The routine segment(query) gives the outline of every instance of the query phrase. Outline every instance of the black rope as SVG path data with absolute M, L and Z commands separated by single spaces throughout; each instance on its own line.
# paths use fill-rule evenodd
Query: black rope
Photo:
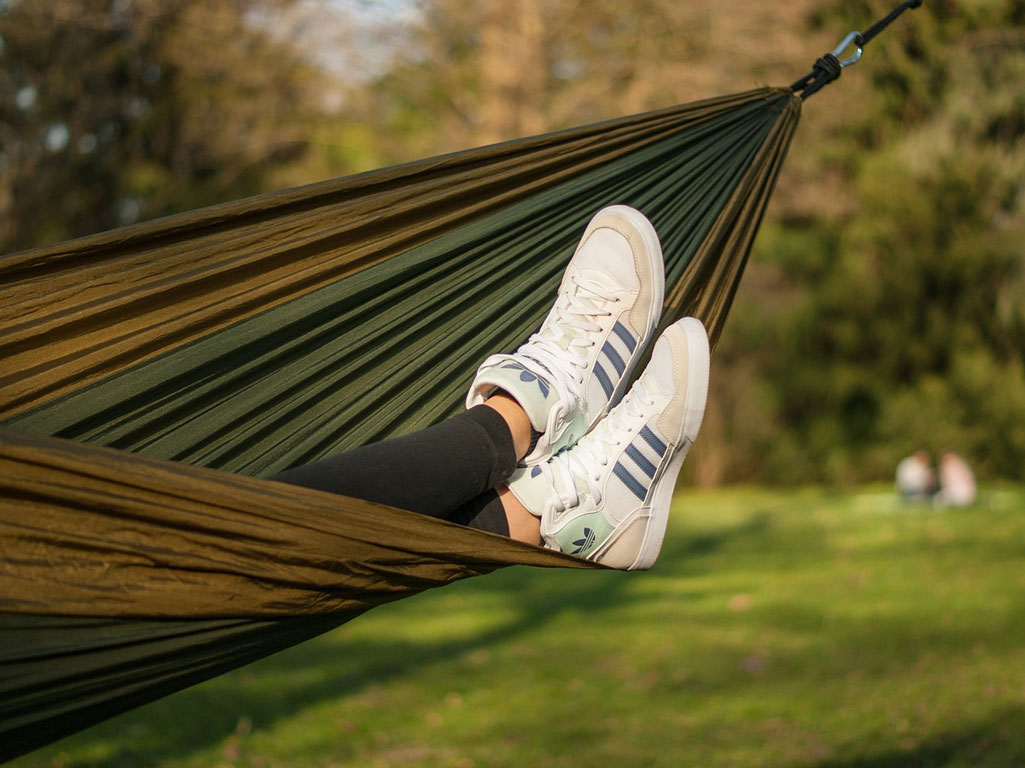
M 791 90 L 801 93 L 802 99 L 806 99 L 821 88 L 839 78 L 843 71 L 838 58 L 832 53 L 827 53 L 816 61 L 811 72 L 800 80 L 791 85 Z
M 885 17 L 874 24 L 869 30 L 862 34 L 861 39 L 861 45 L 864 46 L 882 31 L 906 10 L 918 8 L 922 5 L 923 0 L 908 0 L 893 10 Z
M 791 90 L 800 94 L 802 99 L 806 99 L 826 85 L 839 78 L 843 69 L 836 54 L 832 53 L 827 53 L 816 61 L 811 72 L 791 85 Z M 894 9 L 885 17 L 876 22 L 864 33 L 858 34 L 853 41 L 856 46 L 862 48 L 907 10 L 917 8 L 922 5 L 923 0 L 906 0 Z

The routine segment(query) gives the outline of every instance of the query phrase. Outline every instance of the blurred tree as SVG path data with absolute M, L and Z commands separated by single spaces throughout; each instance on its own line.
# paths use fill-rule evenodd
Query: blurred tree
M 381 156 L 392 161 L 524 136 L 773 83 L 785 84 L 807 68 L 808 42 L 792 19 L 814 5 L 808 0 L 789 0 L 787 12 L 741 0 L 677 2 L 669 0 L 595 0 L 586 4 L 576 0 L 410 0 L 410 26 L 404 46 L 397 48 L 385 72 L 370 88 L 356 94 L 356 102 L 368 121 L 385 129 L 379 138 Z
M 890 477 L 896 460 L 913 449 L 953 447 L 968 454 L 983 474 L 1025 478 L 1025 396 L 1018 384 L 1025 379 L 1025 142 L 1025 100 L 1020 87 L 1025 68 L 1025 2 L 927 3 L 916 16 L 872 45 L 871 87 L 847 114 L 851 125 L 821 149 L 820 168 L 839 177 L 852 193 L 850 207 L 813 212 L 810 218 L 781 218 L 760 245 L 760 255 L 776 268 L 776 283 L 787 302 L 783 310 L 746 291 L 747 312 L 734 319 L 740 331 L 727 339 L 727 358 L 742 359 L 763 378 L 759 398 L 726 416 L 741 445 L 737 460 L 756 455 L 759 461 L 728 467 L 725 476 L 848 481 Z M 845 3 L 830 19 L 872 19 L 884 9 L 877 3 Z
M 9 0 L 0 6 L 0 251 L 23 248 L 262 191 L 261 178 L 269 170 L 303 152 L 306 140 L 305 123 L 312 107 L 316 77 L 293 40 L 275 34 L 275 24 L 296 2 L 286 0 Z
M 744 0 L 507 0 L 365 0 L 347 5 L 319 0 L 0 0 L 0 250 L 20 248 L 272 188 L 762 85 L 790 83 L 846 33 L 888 12 L 893 0 L 790 0 L 772 5 Z M 931 0 L 873 42 L 862 65 L 811 100 L 718 351 L 705 429 L 685 472 L 699 482 L 886 479 L 899 456 L 919 446 L 959 448 L 984 473 L 1020 478 L 1025 472 L 1025 100 L 1025 0 Z

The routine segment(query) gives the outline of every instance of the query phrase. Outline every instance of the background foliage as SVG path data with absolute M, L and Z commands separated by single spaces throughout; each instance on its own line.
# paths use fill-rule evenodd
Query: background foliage
M 876 0 L 810 2 L 579 0 L 363 0 L 0 0 L 0 252 L 16 250 L 194 207 L 380 165 L 770 83 L 787 85 L 852 28 L 865 27 L 893 4 Z M 807 103 L 805 118 L 719 351 L 705 433 L 685 471 L 701 484 L 740 480 L 849 482 L 889 477 L 898 458 L 916 448 L 956 447 L 986 476 L 1025 478 L 1025 89 L 1025 0 L 929 0 L 872 44 L 863 63 Z

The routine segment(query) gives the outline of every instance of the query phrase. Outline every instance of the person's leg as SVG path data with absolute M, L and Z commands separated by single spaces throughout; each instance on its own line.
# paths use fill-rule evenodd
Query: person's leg
M 369 445 L 279 473 L 269 479 L 354 497 L 456 522 L 503 535 L 511 535 L 511 527 L 493 489 L 504 483 L 528 449 L 531 438 L 530 423 L 523 409 L 509 396 L 499 393 L 483 404 L 426 429 Z M 518 514 L 516 531 L 523 529 Z M 540 541 L 536 532 L 532 539 L 532 544 Z
M 510 493 L 507 484 L 503 483 L 497 488 L 488 490 L 456 509 L 444 518 L 449 521 L 486 531 L 501 534 L 515 540 L 539 546 L 542 542 L 540 531 L 541 519 L 530 512 Z
M 589 224 L 563 278 L 555 305 L 538 332 L 514 353 L 490 356 L 478 370 L 467 398 L 467 412 L 422 431 L 364 447 L 279 474 L 272 479 L 363 498 L 498 533 L 535 544 L 540 542 L 538 518 L 512 499 L 506 490 L 498 491 L 520 459 L 541 462 L 578 439 L 618 401 L 657 324 L 664 293 L 663 259 L 656 232 L 642 214 L 623 205 L 600 210 Z

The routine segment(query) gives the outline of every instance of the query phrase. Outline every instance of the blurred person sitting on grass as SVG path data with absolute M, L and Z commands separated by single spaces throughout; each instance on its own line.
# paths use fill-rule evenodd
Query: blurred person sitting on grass
M 676 478 L 703 419 L 709 376 L 709 344 L 701 322 L 687 317 L 668 326 L 651 348 L 650 360 L 631 388 L 631 375 L 651 344 L 664 302 L 664 264 L 658 236 L 650 222 L 637 210 L 619 205 L 600 210 L 588 225 L 561 282 L 555 304 L 538 331 L 514 353 L 491 355 L 478 369 L 466 399 L 467 410 L 431 427 L 281 472 L 270 479 L 351 496 L 417 512 L 624 569 L 650 569 L 661 549 Z
M 943 451 L 940 456 L 939 471 L 939 479 L 940 489 L 933 501 L 939 506 L 950 506 L 959 507 L 970 506 L 975 502 L 977 493 L 976 482 L 974 474 L 967 462 L 957 453 L 949 449 Z
M 896 469 L 895 480 L 898 492 L 905 501 L 921 502 L 930 500 L 939 488 L 935 471 L 931 465 L 931 458 L 928 452 L 924 450 L 918 450 L 913 454 L 901 460 L 898 464 Z

